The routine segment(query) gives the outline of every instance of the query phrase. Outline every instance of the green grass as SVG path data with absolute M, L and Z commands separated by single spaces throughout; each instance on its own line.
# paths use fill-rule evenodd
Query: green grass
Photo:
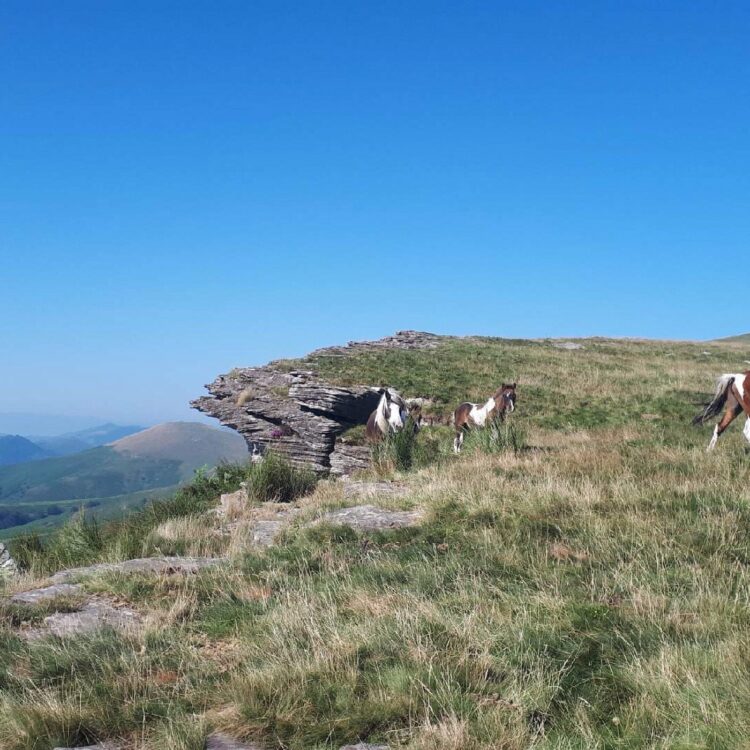
M 414 443 L 410 469 L 389 468 L 410 490 L 405 498 L 375 501 L 396 508 L 422 507 L 425 519 L 417 528 L 364 534 L 326 525 L 304 527 L 303 520 L 346 502 L 341 487 L 324 481 L 301 505 L 299 520 L 268 550 L 233 545 L 231 564 L 190 577 L 106 576 L 85 584 L 89 591 L 115 595 L 151 616 L 147 629 L 128 637 L 110 632 L 66 642 L 22 643 L 12 630 L 28 613 L 7 611 L 0 623 L 0 748 L 45 750 L 121 736 L 145 750 L 198 750 L 211 727 L 288 750 L 334 748 L 361 740 L 420 750 L 632 749 L 733 750 L 747 746 L 750 729 L 750 460 L 737 425 L 729 429 L 713 454 L 704 453 L 710 430 L 688 425 L 719 372 L 741 368 L 750 351 L 745 344 L 585 340 L 583 351 L 563 351 L 545 343 L 478 339 L 449 341 L 434 351 L 361 354 L 316 362 L 336 382 L 388 383 L 409 396 L 430 395 L 447 414 L 462 399 L 482 400 L 502 381 L 518 380 L 518 406 L 497 435 L 477 435 L 458 458 L 451 453 L 452 429 L 422 429 Z M 216 495 L 239 485 L 248 469 L 226 469 L 226 476 L 200 476 L 191 491 L 115 525 L 69 531 L 62 548 L 91 559 L 108 559 L 156 550 L 171 523 L 171 543 L 188 549 Z M 63 557 L 46 545 L 23 558 L 40 572 L 51 570 Z
M 88 518 L 95 518 L 100 521 L 113 519 L 142 508 L 152 501 L 174 494 L 177 490 L 177 486 L 169 486 L 111 497 L 80 498 L 52 503 L 36 502 L 26 503 L 20 502 L 0 503 L 0 515 L 6 522 L 15 518 L 22 520 L 29 518 L 33 519 L 21 524 L 0 528 L 0 536 L 6 541 L 22 534 L 35 533 L 45 536 L 68 521 L 83 508 Z
M 184 478 L 181 472 L 182 467 L 179 461 L 138 457 L 119 452 L 109 447 L 99 447 L 77 454 L 0 468 L 0 500 L 29 502 L 38 501 L 49 503 L 77 498 L 91 498 L 121 495 L 148 489 L 175 485 Z
M 64 567 L 83 565 L 102 560 L 110 561 L 140 557 L 155 553 L 148 543 L 150 532 L 166 520 L 192 515 L 204 511 L 213 506 L 219 494 L 236 490 L 247 475 L 248 466 L 222 465 L 212 472 L 197 472 L 194 481 L 168 498 L 155 501 L 142 510 L 130 514 L 121 519 L 100 525 L 96 519 L 82 515 L 45 537 L 35 534 L 21 535 L 12 540 L 11 549 L 13 556 L 20 565 L 37 575 L 53 572 Z
M 291 502 L 313 490 L 317 481 L 316 475 L 312 471 L 294 467 L 281 457 L 269 451 L 261 462 L 252 465 L 248 471 L 245 482 L 246 490 L 249 498 L 257 502 Z

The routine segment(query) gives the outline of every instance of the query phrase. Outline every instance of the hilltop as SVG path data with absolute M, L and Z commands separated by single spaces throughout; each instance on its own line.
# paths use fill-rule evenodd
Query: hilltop
M 221 462 L 235 462 L 247 459 L 247 447 L 235 432 L 217 429 L 203 424 L 192 422 L 174 422 L 161 424 L 112 442 L 109 446 L 118 454 L 134 457 L 165 461 L 175 461 L 180 463 L 182 478 L 189 478 L 196 469 L 206 465 L 214 466 Z
M 505 379 L 519 381 L 517 410 L 497 433 L 476 434 L 459 457 L 452 454 L 450 427 L 428 427 L 418 434 L 409 470 L 397 468 L 387 452 L 353 480 L 303 479 L 276 460 L 224 469 L 117 523 L 94 528 L 78 520 L 47 540 L 20 540 L 13 548 L 19 563 L 32 572 L 10 590 L 31 590 L 49 583 L 70 588 L 23 595 L 1 607 L 0 745 L 11 750 L 48 750 L 108 740 L 148 750 L 197 750 L 218 732 L 257 746 L 312 750 L 363 742 L 415 750 L 481 750 L 543 748 L 741 748 L 750 732 L 748 637 L 750 633 L 750 465 L 740 429 L 733 425 L 711 455 L 705 452 L 710 430 L 690 427 L 690 419 L 712 393 L 714 376 L 750 360 L 750 345 L 742 342 L 681 342 L 604 339 L 516 340 L 482 337 L 435 337 L 430 347 L 393 346 L 379 342 L 337 348 L 259 368 L 276 398 L 239 397 L 253 368 L 240 368 L 216 379 L 209 398 L 253 440 L 289 437 L 263 425 L 282 408 L 295 419 L 330 419 L 331 393 L 341 402 L 383 383 L 431 401 L 425 408 L 443 415 L 462 399 L 481 400 Z M 293 410 L 277 375 L 303 373 L 301 408 Z M 286 503 L 264 502 L 281 488 L 296 488 Z

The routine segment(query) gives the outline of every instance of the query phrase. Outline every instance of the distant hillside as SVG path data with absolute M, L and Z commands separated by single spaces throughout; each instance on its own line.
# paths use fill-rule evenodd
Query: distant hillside
M 19 464 L 0 468 L 0 528 L 20 525 L 18 514 L 22 504 L 31 521 L 39 518 L 39 507 L 76 500 L 81 502 L 96 499 L 100 504 L 108 498 L 118 498 L 118 503 L 133 493 L 175 486 L 191 477 L 197 468 L 216 465 L 222 461 L 236 462 L 247 459 L 246 442 L 235 433 L 195 423 L 166 423 L 121 439 L 107 446 L 101 446 L 68 456 L 43 459 L 30 464 Z M 59 513 L 59 508 L 51 506 L 50 513 Z
M 124 426 L 111 423 L 107 423 L 90 428 L 57 436 L 48 437 L 28 436 L 32 441 L 55 455 L 62 456 L 84 451 L 94 447 L 102 446 L 132 434 L 142 431 L 144 427 L 132 425 Z
M 113 442 L 110 447 L 119 453 L 127 456 L 179 462 L 190 477 L 195 469 L 205 465 L 216 465 L 222 461 L 235 462 L 247 459 L 247 444 L 235 431 L 221 430 L 203 424 L 191 422 L 175 422 L 161 424 Z
M 750 333 L 746 333 L 728 337 L 717 339 L 717 341 L 726 342 L 746 343 L 750 343 Z
M 0 437 L 0 466 L 5 466 L 40 460 L 49 457 L 52 453 L 35 443 L 19 435 L 5 435 Z

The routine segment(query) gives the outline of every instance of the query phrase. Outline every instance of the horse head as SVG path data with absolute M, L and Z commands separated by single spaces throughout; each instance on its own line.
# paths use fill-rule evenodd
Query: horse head
M 395 432 L 401 430 L 405 425 L 408 414 L 407 406 L 404 400 L 398 392 L 392 388 L 384 388 L 380 390 L 381 397 L 376 410 L 376 420 L 382 433 L 385 434 L 389 431 Z
M 391 429 L 395 432 L 401 430 L 405 425 L 408 415 L 408 408 L 406 403 L 398 391 L 392 388 L 386 388 L 385 391 L 388 412 L 387 419 Z
M 515 410 L 516 394 L 516 383 L 510 384 L 503 384 L 496 392 L 493 397 L 496 403 L 496 410 L 502 415 L 507 413 L 511 413 Z

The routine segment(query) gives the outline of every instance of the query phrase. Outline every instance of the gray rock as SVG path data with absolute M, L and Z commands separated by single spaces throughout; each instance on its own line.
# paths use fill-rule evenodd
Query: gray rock
M 560 349 L 569 350 L 581 350 L 585 348 L 582 344 L 574 342 L 554 342 L 553 346 Z
M 400 497 L 408 494 L 409 488 L 404 485 L 395 482 L 381 481 L 350 481 L 345 483 L 344 488 L 345 497 L 373 497 L 377 496 L 394 497 Z
M 105 742 L 94 745 L 91 745 L 83 747 L 69 748 L 57 747 L 52 750 L 120 750 L 121 746 L 109 742 Z
M 5 576 L 13 576 L 18 573 L 18 570 L 15 562 L 11 556 L 7 547 L 4 543 L 0 542 L 0 577 Z
M 234 492 L 220 495 L 220 504 L 221 512 L 227 516 L 235 516 L 242 512 L 248 503 L 247 491 L 242 488 Z
M 11 602 L 31 605 L 35 605 L 64 596 L 74 596 L 82 593 L 82 587 L 78 585 L 62 583 L 18 593 L 10 597 Z
M 118 608 L 105 599 L 92 599 L 84 604 L 81 609 L 75 612 L 53 614 L 45 618 L 41 627 L 21 632 L 27 639 L 32 640 L 51 635 L 62 637 L 68 637 L 91 632 L 106 626 L 122 630 L 132 629 L 141 622 L 141 616 L 133 610 L 128 608 Z
M 370 465 L 372 452 L 370 446 L 360 445 L 350 445 L 337 441 L 333 451 L 330 455 L 330 473 L 335 476 L 346 476 L 351 474 L 358 470 L 367 469 Z
M 232 738 L 225 734 L 218 732 L 210 734 L 206 739 L 205 750 L 262 750 L 262 746 L 254 743 L 246 743 L 240 742 Z
M 262 547 L 270 547 L 273 543 L 275 538 L 285 525 L 283 521 L 279 520 L 263 520 L 255 523 L 252 530 L 252 545 Z
M 273 518 L 260 519 L 255 521 L 252 528 L 252 546 L 269 547 L 274 543 L 276 537 L 291 521 L 301 510 L 294 506 L 285 506 L 279 507 L 278 503 L 265 503 L 263 507 L 268 510 L 269 506 L 273 506 Z
M 362 505 L 337 510 L 325 514 L 318 520 L 337 525 L 345 525 L 356 530 L 369 531 L 384 530 L 408 527 L 417 525 L 421 519 L 421 511 L 390 511 L 371 505 Z
M 288 370 L 282 362 L 272 362 L 262 367 L 235 369 L 206 386 L 210 395 L 194 400 L 191 406 L 241 433 L 252 450 L 271 449 L 285 456 L 294 465 L 308 467 L 319 473 L 348 473 L 363 466 L 363 461 L 370 458 L 365 452 L 337 448 L 336 438 L 350 427 L 365 423 L 379 401 L 379 388 L 364 386 L 341 387 L 322 381 L 314 370 Z M 437 347 L 442 338 L 426 333 L 402 330 L 394 336 L 371 342 L 352 342 L 344 347 L 334 347 L 314 351 L 307 358 L 347 356 L 353 352 L 389 349 L 429 349 Z M 338 455 L 332 458 L 335 449 Z
M 350 745 L 342 746 L 339 750 L 389 750 L 389 746 L 385 745 L 377 745 L 366 743 L 359 742 L 361 743 Z
M 88 566 L 63 570 L 51 576 L 50 580 L 54 583 L 63 583 L 82 576 L 94 575 L 103 573 L 114 572 L 126 574 L 143 572 L 163 575 L 174 574 L 195 574 L 205 568 L 212 567 L 226 563 L 225 559 L 219 558 L 167 556 L 127 560 L 116 563 L 100 563 Z

